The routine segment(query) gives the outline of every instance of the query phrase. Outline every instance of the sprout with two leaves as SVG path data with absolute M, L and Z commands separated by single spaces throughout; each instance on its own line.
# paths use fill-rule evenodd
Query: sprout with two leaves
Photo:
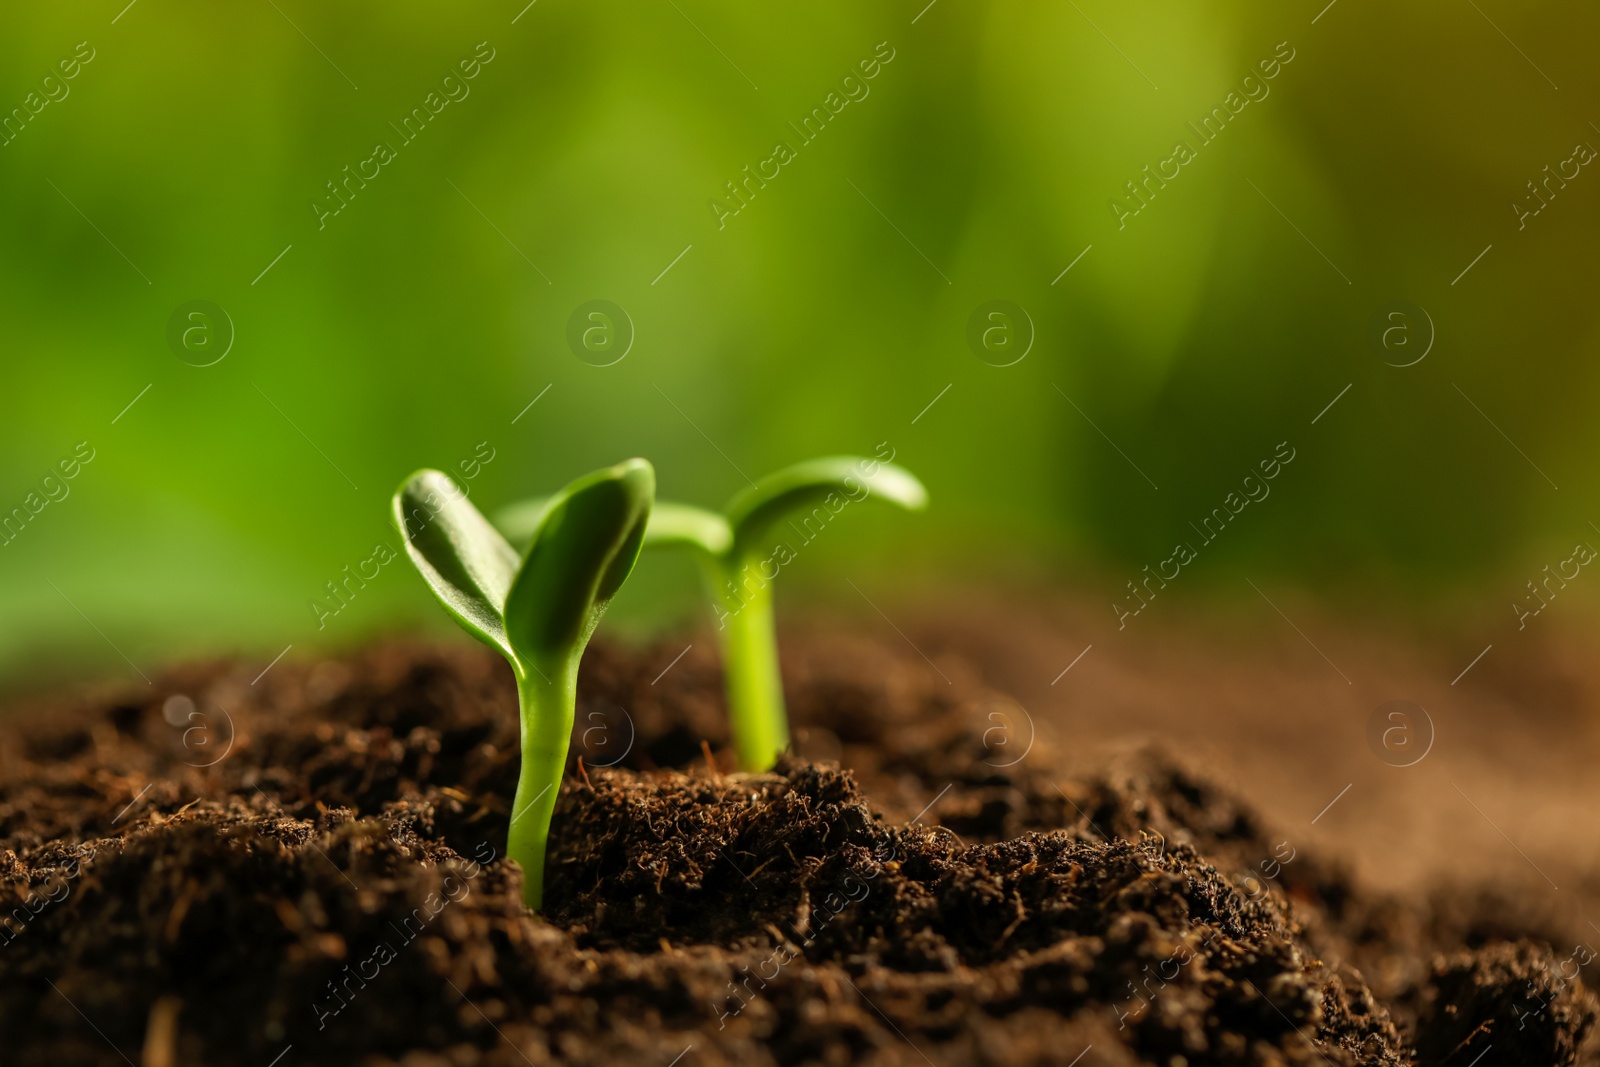
M 687 546 L 700 558 L 706 588 L 717 615 L 734 747 L 741 767 L 748 771 L 767 771 L 789 743 L 774 622 L 772 580 L 796 555 L 790 544 L 772 540 L 780 522 L 799 532 L 795 519 L 818 532 L 849 503 L 875 496 L 914 511 L 927 506 L 927 492 L 918 479 L 900 466 L 861 457 L 841 456 L 809 460 L 772 473 L 735 496 L 721 513 L 683 504 L 659 502 L 651 512 L 643 543 L 647 546 Z M 533 535 L 547 502 L 538 498 L 513 505 L 497 515 L 498 524 L 515 543 Z
M 541 905 L 548 833 L 574 720 L 577 677 L 580 658 L 604 611 L 633 568 L 642 545 L 654 497 L 655 471 L 644 459 L 632 459 L 578 479 L 544 502 L 532 522 L 528 548 L 519 556 L 447 475 L 435 470 L 418 470 L 399 487 L 393 499 L 393 515 L 412 561 L 443 606 L 465 630 L 505 655 L 516 677 L 520 709 L 521 764 L 508 835 L 507 854 L 525 870 L 524 903 L 537 910 Z

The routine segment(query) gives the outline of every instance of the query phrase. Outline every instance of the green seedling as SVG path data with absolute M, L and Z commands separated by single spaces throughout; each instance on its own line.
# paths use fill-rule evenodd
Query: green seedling
M 574 721 L 578 661 L 604 611 L 633 568 L 643 543 L 654 495 L 654 470 L 644 459 L 633 459 L 582 477 L 545 501 L 532 519 L 528 547 L 520 556 L 447 475 L 435 470 L 418 470 L 401 485 L 393 497 L 393 519 L 403 535 L 409 556 L 447 612 L 469 633 L 498 650 L 510 663 L 517 682 L 520 710 L 521 764 L 508 835 L 507 856 L 518 861 L 526 874 L 524 901 L 535 910 L 541 907 L 545 855 L 550 823 Z
M 917 478 L 899 466 L 865 458 L 844 456 L 814 459 L 774 472 L 735 496 L 721 514 L 689 505 L 661 502 L 652 510 L 645 535 L 646 546 L 688 546 L 700 558 L 705 585 L 717 616 L 734 747 L 741 767 L 752 772 L 769 769 L 789 742 L 774 623 L 772 583 L 780 568 L 795 559 L 795 549 L 786 541 L 774 541 L 774 532 L 782 522 L 807 542 L 849 503 L 875 496 L 915 511 L 927 506 L 927 491 Z M 515 542 L 532 535 L 546 502 L 528 499 L 498 514 L 499 527 Z

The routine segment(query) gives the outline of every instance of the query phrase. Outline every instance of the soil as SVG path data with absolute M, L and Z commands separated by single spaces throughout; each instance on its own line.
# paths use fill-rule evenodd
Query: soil
M 833 656 L 803 641 L 785 647 L 797 750 L 768 775 L 731 773 L 716 660 L 701 643 L 661 676 L 676 647 L 629 651 L 597 642 L 584 662 L 572 761 L 556 810 L 544 917 L 521 907 L 521 870 L 501 859 L 517 768 L 515 687 L 505 663 L 479 647 L 386 642 L 340 660 L 281 663 L 252 685 L 261 665 L 224 661 L 178 667 L 135 691 L 92 692 L 15 709 L 0 724 L 0 916 L 0 1062 L 10 1065 L 295 1065 L 760 1064 L 1395 1065 L 1486 1067 L 1596 1063 L 1593 933 L 1483 885 L 1451 881 L 1429 894 L 1380 892 L 1292 842 L 1234 793 L 1182 758 L 1153 748 L 1121 753 L 1076 773 L 1004 696 L 891 655 Z

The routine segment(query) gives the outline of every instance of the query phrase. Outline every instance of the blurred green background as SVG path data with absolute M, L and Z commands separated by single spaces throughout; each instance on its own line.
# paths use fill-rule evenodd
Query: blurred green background
M 1046 575 L 1110 601 L 1145 564 L 1155 564 L 1284 440 L 1297 457 L 1182 579 L 1194 591 L 1253 576 L 1339 595 L 1372 589 L 1404 606 L 1498 579 L 1506 594 L 1595 532 L 1595 228 L 1600 179 L 1575 160 L 1538 202 L 1529 187 L 1599 138 L 1592 5 L 1492 1 L 1182 4 L 902 2 L 761 7 L 696 0 L 444 4 L 115 1 L 8 8 L 0 17 L 0 108 L 16 108 L 1 151 L 0 509 L 25 509 L 0 551 L 0 674 L 21 676 L 64 654 L 126 674 L 108 639 L 145 672 L 179 654 L 349 644 L 380 628 L 447 624 L 403 562 L 389 567 L 320 631 L 310 601 L 387 539 L 387 495 L 408 471 L 494 455 L 469 486 L 486 510 L 635 453 L 656 462 L 663 496 L 716 505 L 761 472 L 814 455 L 892 448 L 934 494 L 926 517 L 863 508 L 808 550 L 785 596 L 843 584 L 889 595 L 914 583 Z M 616 617 L 637 630 L 698 617 L 688 565 L 643 567 Z M 567 320 L 591 299 L 624 308 L 635 336 L 619 363 L 574 353 Z M 1014 365 L 968 344 L 969 319 L 994 299 L 1024 308 L 1007 343 L 1032 345 Z M 235 337 L 222 361 L 199 368 L 230 329 L 213 321 L 182 360 L 167 336 L 173 312 L 198 299 L 224 308 Z M 1182 140 L 1196 155 L 1122 227 L 1111 203 Z M 795 156 L 731 218 L 711 206 L 782 141 Z M 335 217 L 329 187 L 382 143 L 395 153 Z M 1188 125 L 1263 85 L 1209 144 Z M 1371 341 L 1372 323 L 1403 300 L 1413 309 L 1388 349 Z M 809 144 L 792 128 L 833 94 L 838 112 Z M 69 482 L 42 481 L 83 441 L 94 454 Z M 409 144 L 396 127 L 433 93 L 437 112 Z M 1293 53 L 1270 81 L 1245 82 L 1262 61 Z M 473 54 L 491 57 L 470 80 L 443 81 Z M 864 80 L 859 62 L 893 54 Z

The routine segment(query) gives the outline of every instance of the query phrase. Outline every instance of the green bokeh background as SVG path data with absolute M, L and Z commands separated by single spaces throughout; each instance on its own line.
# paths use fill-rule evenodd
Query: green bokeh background
M 486 509 L 636 453 L 657 463 L 662 495 L 712 505 L 776 465 L 886 443 L 930 485 L 935 508 L 922 519 L 854 509 L 789 578 L 797 597 L 852 576 L 886 596 L 913 583 L 1039 571 L 1111 597 L 1286 439 L 1298 458 L 1194 568 L 1200 591 L 1250 575 L 1324 591 L 1376 590 L 1399 605 L 1539 569 L 1595 533 L 1595 228 L 1600 180 L 1586 167 L 1520 230 L 1512 202 L 1582 142 L 1600 145 L 1592 6 L 1475 0 L 1380 6 L 1360 1 L 1131 6 L 1105 2 L 760 6 L 693 0 L 447 4 L 116 1 L 10 8 L 0 16 L 0 107 L 18 107 L 82 40 L 95 58 L 1 150 L 0 508 L 14 508 L 83 440 L 96 458 L 0 552 L 0 674 L 23 676 L 65 656 L 127 673 L 107 638 L 144 669 L 198 651 L 348 644 L 377 629 L 444 623 L 414 576 L 392 565 L 320 632 L 307 602 L 390 533 L 384 503 L 416 466 L 456 467 L 486 441 L 496 457 L 471 484 Z M 1108 204 L 1156 163 L 1283 41 L 1295 59 L 1122 230 Z M 667 560 L 644 569 L 618 610 L 622 625 L 645 629 L 694 617 L 689 569 Z M 592 298 L 624 307 L 637 335 L 625 359 L 605 368 L 580 361 L 565 341 L 568 316 Z M 1025 307 L 1036 336 L 1025 359 L 1005 368 L 981 362 L 965 340 L 973 309 L 997 298 Z M 226 308 L 237 337 L 220 364 L 190 367 L 168 347 L 168 317 L 196 298 Z M 1425 307 L 1438 339 L 1416 366 L 1389 367 L 1367 337 L 1372 318 L 1398 299 Z M 410 145 L 390 129 L 481 41 L 495 57 Z M 895 56 L 809 145 L 790 130 L 883 42 Z M 709 202 L 782 139 L 798 156 L 721 229 Z M 398 154 L 324 229 L 309 204 L 382 139 Z

